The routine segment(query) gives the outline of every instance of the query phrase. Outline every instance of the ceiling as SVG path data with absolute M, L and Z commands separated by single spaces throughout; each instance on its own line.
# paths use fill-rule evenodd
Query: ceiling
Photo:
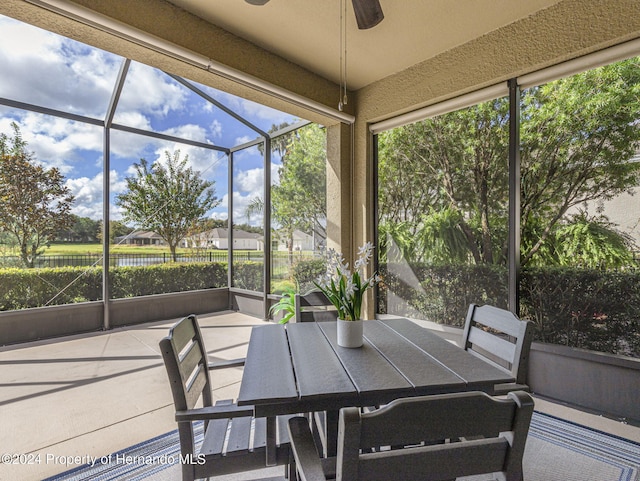
M 381 23 L 369 30 L 358 30 L 350 0 L 347 0 L 347 78 L 349 89 L 356 90 L 513 22 L 531 15 L 561 1 L 552 0 L 380 0 L 385 17 Z M 168 0 L 173 4 L 267 50 L 306 68 L 336 83 L 340 81 L 340 0 L 271 0 L 264 6 L 251 5 L 243 0 Z

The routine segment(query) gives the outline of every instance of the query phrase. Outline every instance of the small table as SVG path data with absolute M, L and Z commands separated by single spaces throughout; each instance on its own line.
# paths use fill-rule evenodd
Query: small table
M 255 405 L 255 417 L 268 417 L 268 426 L 275 447 L 275 415 L 327 411 L 327 426 L 336 426 L 340 408 L 348 406 L 377 406 L 402 397 L 468 391 L 483 391 L 491 394 L 495 384 L 514 382 L 514 376 L 487 363 L 408 319 L 407 318 L 364 321 L 364 345 L 360 348 L 351 349 L 338 346 L 336 336 L 336 322 L 316 322 L 258 326 L 252 329 L 237 405 Z M 329 454 L 334 454 L 337 432 L 327 427 L 327 441 Z

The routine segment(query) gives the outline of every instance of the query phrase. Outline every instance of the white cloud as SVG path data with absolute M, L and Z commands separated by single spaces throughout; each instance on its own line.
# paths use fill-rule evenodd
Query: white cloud
M 255 168 L 237 173 L 235 176 L 233 185 L 241 192 L 247 192 L 254 193 L 263 191 L 263 184 L 264 174 L 262 168 Z
M 66 180 L 66 185 L 71 191 L 75 198 L 72 209 L 72 213 L 81 217 L 88 217 L 95 220 L 102 219 L 103 211 L 103 174 L 101 172 L 91 178 L 83 177 Z M 110 190 L 112 194 L 117 194 L 126 190 L 126 182 L 122 179 L 116 171 L 111 171 L 110 178 Z M 113 205 L 110 207 L 112 220 L 121 218 L 120 208 Z
M 255 137 L 251 137 L 244 135 L 246 136 L 236 137 L 234 145 L 237 146 L 253 141 L 254 139 L 255 141 Z M 256 147 L 252 147 L 249 149 L 244 150 L 241 152 L 258 152 Z
M 151 162 L 160 162 L 165 163 L 166 156 L 165 152 L 168 151 L 172 157 L 174 152 L 180 150 L 180 159 L 182 159 L 188 154 L 188 165 L 201 174 L 206 179 L 227 178 L 227 169 L 226 154 L 218 151 L 192 146 L 180 143 L 174 143 L 170 144 L 166 143 L 157 148 L 155 154 L 155 159 L 146 159 Z
M 227 107 L 241 116 L 263 129 L 269 129 L 272 124 L 291 123 L 295 122 L 297 118 L 291 115 L 271 108 L 263 105 L 222 92 L 216 92 L 213 97 Z
M 61 110 L 99 118 L 103 117 L 111 94 L 119 66 L 119 59 L 115 55 L 85 46 L 73 41 L 5 17 L 0 17 L 0 65 L 2 65 L 2 78 L 0 82 L 0 96 L 32 103 Z
M 264 120 L 272 124 L 278 125 L 285 122 L 292 123 L 295 119 L 290 114 L 284 113 L 266 106 L 244 99 L 238 98 L 242 112 L 250 118 Z
M 223 127 L 222 123 L 216 119 L 214 119 L 211 123 L 209 127 L 209 130 L 213 138 L 218 138 L 218 139 L 222 137 Z
M 235 188 L 242 192 L 258 192 L 262 196 L 264 179 L 264 168 L 255 168 L 237 173 L 234 178 L 234 188 Z M 281 167 L 277 164 L 271 164 L 271 184 L 279 184 L 278 168 Z
M 222 220 L 227 220 L 228 218 L 228 212 L 224 211 L 215 211 L 211 213 L 210 217 L 211 219 Z
M 167 129 L 162 133 L 169 135 L 190 140 L 201 142 L 207 142 L 207 130 L 203 127 L 198 125 L 192 124 L 185 124 L 180 126 Z
M 248 222 L 251 225 L 261 225 L 264 216 L 260 213 L 254 214 L 247 219 L 247 206 L 258 197 L 255 193 L 251 193 L 244 195 L 237 191 L 233 191 L 233 219 L 234 223 L 244 223 Z M 228 213 L 223 211 L 224 212 L 213 212 L 211 216 L 212 218 L 224 220 L 228 218 Z M 229 205 L 229 197 L 226 193 L 222 198 L 219 208 L 222 209 L 227 210 Z
M 152 130 L 151 125 L 150 119 L 140 111 L 131 110 L 122 112 L 117 113 L 116 123 L 139 129 L 148 131 Z
M 185 90 L 160 71 L 138 63 L 132 62 L 127 77 L 118 105 L 114 121 L 121 122 L 119 117 L 132 111 L 140 111 L 153 116 L 165 117 L 173 110 L 178 110 L 182 108 L 186 95 Z
M 0 79 L 0 96 L 88 116 L 103 119 L 116 82 L 117 74 L 123 59 L 118 56 L 102 51 L 8 18 L 0 16 L 0 63 L 3 67 L 2 79 Z M 182 109 L 186 95 L 185 90 L 162 72 L 132 61 L 127 76 L 127 80 L 117 107 L 116 122 L 139 128 L 150 128 L 147 116 L 164 118 L 173 110 Z
M 162 140 L 151 137 L 142 137 L 138 135 L 116 130 L 111 130 L 111 153 L 116 156 L 137 161 L 149 152 L 154 150 L 165 144 Z
M 2 70 L 0 77 L 0 96 L 103 120 L 114 88 L 122 58 L 16 21 L 0 15 L 0 63 Z M 38 160 L 48 167 L 57 166 L 68 179 L 68 184 L 77 199 L 73 210 L 77 215 L 99 218 L 102 214 L 102 183 L 103 129 L 97 126 L 15 109 L 7 109 L 0 118 L 0 133 L 11 135 L 10 121 L 14 118 L 20 126 L 21 133 Z M 206 102 L 188 103 L 189 91 L 159 71 L 132 61 L 118 106 L 114 122 L 144 130 L 166 129 L 167 120 L 174 120 L 179 113 L 209 112 L 202 125 L 194 123 L 178 125 L 163 131 L 167 134 L 201 142 L 221 142 L 225 133 L 229 138 L 237 136 L 235 146 L 252 141 L 258 136 L 245 129 L 237 129 L 237 121 L 226 116 L 217 117 L 219 109 Z M 180 150 L 182 155 L 189 154 L 189 164 L 209 178 L 226 183 L 228 164 L 224 153 L 119 131 L 111 130 L 111 166 L 114 170 L 112 174 L 112 193 L 116 194 L 126 187 L 122 177 L 132 174 L 131 165 L 143 157 L 151 162 L 164 158 L 164 151 Z M 206 87 L 208 94 L 265 130 L 271 125 L 293 120 L 292 116 Z M 246 205 L 263 191 L 263 168 L 253 168 L 240 173 L 235 178 L 235 221 L 244 222 Z M 248 166 L 256 165 L 257 148 L 253 147 L 236 153 L 236 159 Z M 112 217 L 120 215 L 119 208 L 111 206 Z M 271 176 L 277 183 L 277 165 Z M 217 212 L 213 216 L 226 216 L 226 212 Z M 250 132 L 241 137 L 241 132 Z
M 66 183 L 75 197 L 75 201 L 73 205 L 72 212 L 81 217 L 88 217 L 94 219 L 102 219 L 102 199 L 103 193 L 102 178 L 102 174 L 99 175 L 91 179 L 84 177 L 72 179 L 68 179 Z
M 233 218 L 235 223 L 243 223 L 248 221 L 252 225 L 261 225 L 263 218 L 262 213 L 252 214 L 248 220 L 246 210 L 249 205 L 258 198 L 264 199 L 263 181 L 264 177 L 262 168 L 256 168 L 238 173 L 235 177 L 234 182 L 233 203 Z M 222 197 L 221 207 L 228 208 L 228 193 Z M 277 165 L 272 165 L 272 178 L 277 179 Z
M 30 112 L 22 112 L 18 119 L 6 117 L 0 119 L 0 131 L 12 137 L 13 133 L 10 123 L 15 121 L 18 125 L 23 139 L 27 142 L 27 150 L 34 153 L 36 160 L 47 167 L 57 167 L 65 175 L 72 173 L 76 167 L 76 163 L 82 161 L 86 162 L 86 154 L 84 158 L 79 154 L 81 150 L 95 152 L 94 158 L 97 163 L 101 163 L 102 156 L 103 134 L 102 128 L 89 124 L 77 122 L 55 117 L 45 116 Z

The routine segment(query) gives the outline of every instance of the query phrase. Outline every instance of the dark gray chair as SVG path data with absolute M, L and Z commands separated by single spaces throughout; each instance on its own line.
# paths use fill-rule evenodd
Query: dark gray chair
M 482 306 L 471 304 L 468 310 L 463 336 L 463 344 L 464 349 L 491 364 L 515 376 L 515 383 L 495 385 L 494 395 L 502 395 L 514 390 L 529 390 L 527 383 L 528 364 L 534 326 L 531 321 L 521 320 L 509 311 L 488 305 Z
M 295 307 L 295 322 L 331 321 L 335 321 L 338 316 L 337 310 L 323 292 L 315 290 L 304 294 L 296 294 L 294 299 Z
M 182 462 L 182 477 L 184 481 L 263 468 L 266 466 L 266 418 L 253 418 L 253 406 L 238 407 L 232 400 L 218 401 L 213 405 L 209 370 L 244 365 L 244 359 L 209 364 L 196 316 L 191 315 L 182 319 L 171 328 L 169 335 L 160 341 L 160 347 L 171 387 L 176 411 L 175 416 L 178 428 L 182 458 L 193 462 Z M 278 418 L 275 464 L 284 465 L 288 468 L 291 453 L 286 422 L 290 417 Z M 197 446 L 195 438 L 195 423 L 204 421 L 204 439 L 201 446 Z M 202 407 L 195 406 L 202 398 Z
M 289 421 L 291 445 L 301 481 L 325 481 L 330 478 L 345 481 L 408 481 L 412 480 L 431 481 L 452 480 L 459 477 L 491 473 L 496 473 L 499 479 L 507 481 L 523 481 L 522 462 L 526 439 L 533 411 L 533 400 L 529 394 L 521 391 L 509 393 L 506 399 L 493 397 L 481 392 L 472 392 L 398 399 L 375 411 L 363 414 L 358 407 L 343 408 L 340 412 L 337 458 L 321 459 L 317 453 L 307 419 L 296 416 Z M 443 439 L 458 439 L 454 442 L 442 442 Z M 382 449 L 377 446 L 395 446 Z

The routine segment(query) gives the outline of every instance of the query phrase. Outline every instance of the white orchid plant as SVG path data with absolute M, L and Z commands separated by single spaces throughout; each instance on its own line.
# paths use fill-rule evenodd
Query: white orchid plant
M 358 258 L 354 265 L 355 270 L 352 272 L 341 254 L 332 249 L 327 250 L 327 269 L 324 275 L 314 283 L 327 297 L 336 308 L 340 319 L 351 321 L 360 319 L 362 304 L 366 290 L 380 282 L 380 276 L 376 273 L 367 278 L 365 271 L 366 267 L 371 259 L 374 246 L 370 241 L 358 249 Z

